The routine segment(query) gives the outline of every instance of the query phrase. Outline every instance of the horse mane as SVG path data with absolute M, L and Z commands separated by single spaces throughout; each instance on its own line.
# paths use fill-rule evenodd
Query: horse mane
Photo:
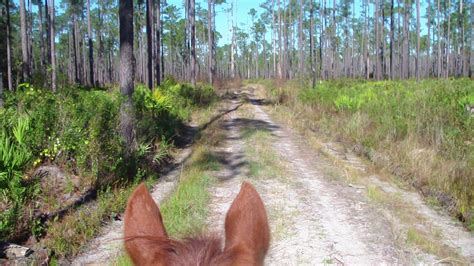
M 178 240 L 168 237 L 161 213 L 158 206 L 154 201 L 143 183 L 130 196 L 125 213 L 124 224 L 124 242 L 126 250 L 135 265 L 172 265 L 263 265 L 264 258 L 269 246 L 270 235 L 268 221 L 263 203 L 258 193 L 250 183 L 244 182 L 239 193 L 228 210 L 225 220 L 225 246 L 222 242 L 221 237 L 214 235 L 209 235 L 188 237 Z
M 130 236 L 124 238 L 125 243 L 137 239 L 149 241 L 153 245 L 160 248 L 159 249 L 163 252 L 167 253 L 169 259 L 167 262 L 169 266 L 176 265 L 220 265 L 225 264 L 226 258 L 229 257 L 223 250 L 223 246 L 221 238 L 214 234 L 208 235 L 200 235 L 191 237 L 187 237 L 181 240 L 178 240 L 164 237 L 150 236 Z

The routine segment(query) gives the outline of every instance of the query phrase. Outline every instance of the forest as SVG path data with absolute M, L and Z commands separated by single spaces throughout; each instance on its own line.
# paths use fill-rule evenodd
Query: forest
M 127 199 L 142 181 L 149 188 L 162 213 L 169 235 L 179 240 L 214 228 L 223 208 L 239 190 L 241 181 L 254 183 L 267 209 L 272 238 L 266 261 L 270 265 L 347 264 L 401 264 L 446 262 L 474 264 L 474 194 L 474 2 L 462 0 L 275 0 L 246 1 L 226 0 L 56 0 L 3 0 L 0 5 L 0 262 L 84 265 L 93 262 L 109 265 L 132 265 L 122 246 L 108 248 L 108 242 L 120 240 Z M 357 242 L 361 256 L 352 256 L 343 242 Z M 383 255 L 371 256 L 367 250 L 374 250 Z

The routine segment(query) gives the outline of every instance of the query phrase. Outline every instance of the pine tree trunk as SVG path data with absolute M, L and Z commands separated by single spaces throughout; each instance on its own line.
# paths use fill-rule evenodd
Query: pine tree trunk
M 474 76 L 474 2 L 471 2 L 471 12 L 470 16 L 471 20 L 471 25 L 470 44 L 470 60 L 469 58 L 470 66 L 469 77 L 473 78 Z
M 153 68 L 153 35 L 154 37 L 153 31 L 154 33 L 153 26 L 153 8 L 154 10 L 153 0 L 146 0 L 146 24 L 147 46 L 147 84 L 149 89 L 152 90 L 154 86 L 153 81 L 154 81 Z
M 441 14 L 440 13 L 440 0 L 438 0 L 437 5 L 437 25 L 438 33 L 437 31 L 438 36 L 437 41 L 438 41 L 437 64 L 437 77 L 440 78 L 441 76 L 441 37 L 440 22 L 440 18 Z
M 45 18 L 46 38 L 46 42 L 45 40 L 46 45 L 45 50 L 46 48 L 46 63 L 49 64 L 51 63 L 51 53 L 50 40 L 51 36 L 50 21 L 50 16 L 48 0 L 45 0 L 45 9 L 44 7 L 45 13 Z
M 213 0 L 208 0 L 208 76 L 209 82 L 212 86 L 214 79 L 214 62 L 213 58 L 214 54 L 214 38 L 213 17 L 213 7 L 214 3 Z
M 38 17 L 39 15 L 38 27 L 40 39 L 40 57 L 41 55 L 40 61 L 41 71 L 43 72 L 44 67 L 46 64 L 46 59 L 45 42 L 43 28 L 43 11 L 42 0 L 38 0 L 37 4 L 38 8 Z
M 304 72 L 304 57 L 303 38 L 304 40 L 303 31 L 303 23 L 304 9 L 304 5 L 303 0 L 300 0 L 300 5 L 299 24 L 299 73 L 300 77 L 303 77 L 305 73 Z M 310 40 L 312 37 L 313 36 L 310 36 Z M 309 0 L 311 1 L 313 0 Z
M 195 0 L 190 0 L 189 15 L 190 22 L 191 40 L 191 64 L 190 68 L 191 80 L 191 84 L 196 87 L 196 37 L 195 16 Z
M 96 83 L 94 75 L 94 61 L 93 50 L 92 31 L 92 25 L 90 13 L 90 0 L 87 0 L 87 9 L 88 29 L 88 38 L 89 58 L 89 85 L 94 86 Z
M 408 6 L 409 4 L 409 0 L 405 0 L 404 7 L 403 32 L 404 30 L 403 47 L 404 50 L 403 55 L 402 70 L 404 79 L 408 79 L 410 75 L 409 64 L 410 64 L 409 57 L 409 24 L 408 20 L 409 12 Z
M 75 83 L 79 83 L 78 65 L 77 54 L 77 50 L 76 33 L 77 35 L 76 28 L 77 23 L 76 20 L 74 13 L 72 18 L 73 22 L 72 29 L 72 34 L 73 52 L 74 71 L 74 81 Z
M 121 134 L 125 142 L 126 147 L 125 148 L 127 156 L 130 156 L 135 149 L 134 111 L 132 101 L 132 96 L 134 89 L 134 69 L 135 63 L 133 51 L 133 43 L 134 39 L 133 28 L 133 0 L 119 0 L 119 15 L 120 47 L 120 87 L 121 93 L 125 98 L 122 104 L 120 112 L 120 124 Z
M 6 13 L 7 19 L 6 26 L 6 30 L 7 60 L 7 71 L 8 89 L 9 91 L 13 91 L 13 87 L 12 66 L 11 45 L 11 34 L 10 13 L 10 2 L 9 0 L 5 0 L 6 6 Z
M 156 41 L 155 66 L 156 80 L 156 84 L 158 87 L 161 83 L 161 77 L 162 73 L 161 68 L 161 41 L 162 43 L 161 36 L 161 5 L 160 0 L 155 0 L 157 1 L 156 14 L 156 30 L 155 28 L 156 34 Z
M 394 39 L 394 0 L 391 0 L 390 3 L 390 47 L 390 79 L 394 79 L 394 70 L 393 72 L 394 64 L 394 45 L 393 47 Z
M 417 32 L 417 38 L 416 57 L 416 78 L 418 82 L 420 79 L 420 0 L 416 0 L 416 4 L 417 24 L 416 28 Z
M 276 29 L 275 11 L 274 9 L 275 5 L 275 0 L 272 0 L 272 26 L 273 24 L 272 30 L 272 34 L 273 52 L 273 77 L 276 77 L 277 70 L 276 55 L 276 46 L 277 48 L 276 41 L 276 32 L 275 32 L 277 28 Z
M 50 18 L 50 38 L 51 58 L 51 88 L 53 92 L 56 92 L 56 70 L 55 49 L 55 26 L 54 21 L 55 17 L 54 0 L 50 0 L 50 10 L 49 14 Z
M 451 15 L 450 4 L 450 0 L 448 0 L 448 11 L 447 9 L 448 15 L 448 27 L 447 34 L 446 53 L 446 67 L 445 78 L 448 78 L 449 74 L 450 64 L 450 39 L 451 31 L 450 33 L 451 22 L 451 18 L 450 13 Z
M 29 77 L 29 72 L 30 68 L 29 64 L 28 43 L 26 15 L 25 2 L 25 0 L 19 0 L 20 4 L 20 20 L 21 40 L 22 62 L 22 82 L 26 82 Z
M 279 50 L 278 71 L 278 78 L 281 79 L 283 78 L 282 67 L 283 56 L 282 45 L 282 30 L 281 5 L 281 0 L 278 0 L 278 17 L 279 27 L 278 36 L 279 46 L 278 44 Z
M 380 36 L 379 13 L 380 7 L 378 0 L 375 0 L 375 10 L 374 25 L 375 29 L 376 41 L 375 45 L 376 51 L 375 57 L 376 71 L 375 75 L 377 80 L 381 80 L 381 65 L 380 56 L 381 50 L 379 49 L 380 41 L 381 43 Z
M 313 34 L 314 20 L 314 7 L 313 0 L 310 0 L 310 32 L 309 30 L 310 38 L 310 62 L 311 72 L 312 88 L 314 88 L 316 84 L 316 71 L 314 63 L 314 57 L 315 59 L 314 52 L 314 38 Z
M 431 57 L 430 59 L 431 53 L 431 22 L 430 24 L 431 14 L 430 10 L 431 8 L 431 0 L 428 0 L 427 19 L 427 36 L 428 34 L 427 43 L 427 57 L 426 61 L 427 61 L 426 65 L 427 69 L 427 73 L 426 76 L 429 77 L 431 76 Z

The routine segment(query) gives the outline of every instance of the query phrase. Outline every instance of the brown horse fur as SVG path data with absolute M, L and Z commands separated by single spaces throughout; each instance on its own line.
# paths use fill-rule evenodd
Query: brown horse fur
M 143 183 L 140 185 L 129 198 L 125 214 L 125 247 L 127 252 L 135 265 L 263 265 L 264 258 L 269 246 L 270 235 L 267 217 L 264 205 L 258 193 L 250 183 L 244 182 L 239 193 L 232 204 L 227 213 L 225 223 L 225 245 L 223 249 L 220 238 L 213 236 L 192 237 L 181 240 L 170 239 L 167 235 L 160 211 Z

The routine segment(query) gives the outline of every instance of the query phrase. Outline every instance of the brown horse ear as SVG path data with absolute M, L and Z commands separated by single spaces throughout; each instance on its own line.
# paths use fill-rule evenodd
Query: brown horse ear
M 163 265 L 166 258 L 166 251 L 162 244 L 167 242 L 167 234 L 165 229 L 160 211 L 158 207 L 149 193 L 144 183 L 141 183 L 136 189 L 130 197 L 127 204 L 124 221 L 124 226 L 125 248 L 135 265 Z
M 258 193 L 250 183 L 244 182 L 239 193 L 229 209 L 227 214 L 225 223 L 226 239 L 224 251 L 233 263 L 231 265 L 263 265 L 264 258 L 269 246 L 270 234 L 267 216 L 264 205 Z

